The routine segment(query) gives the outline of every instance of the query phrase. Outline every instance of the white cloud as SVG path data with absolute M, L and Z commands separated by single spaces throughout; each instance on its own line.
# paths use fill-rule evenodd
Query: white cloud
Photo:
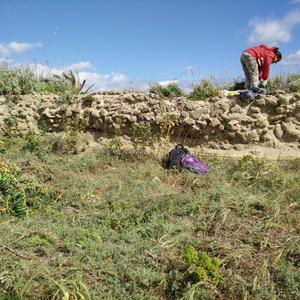
M 42 47 L 42 43 L 38 42 L 34 44 L 30 43 L 26 43 L 13 41 L 14 42 L 8 43 L 10 44 L 0 43 L 0 57 L 9 57 L 14 54 L 18 54 L 33 48 Z
M 281 64 L 288 66 L 293 66 L 300 65 L 300 50 L 299 50 L 295 52 L 290 54 L 286 57 L 287 58 L 283 60 Z
M 158 82 L 161 86 L 166 86 L 170 84 L 177 84 L 180 82 L 177 80 L 166 80 Z
M 274 19 L 270 18 L 266 20 L 259 19 L 257 18 L 250 21 L 249 25 L 252 29 L 251 33 L 249 34 L 248 39 L 249 43 L 263 43 L 276 44 L 280 42 L 284 43 L 289 42 L 292 38 L 292 31 L 294 27 L 300 23 L 300 11 L 294 11 L 289 13 L 281 19 Z
M 92 65 L 90 61 L 80 61 L 80 62 L 64 66 L 58 68 L 52 67 L 46 66 L 48 65 L 36 64 L 29 64 L 28 67 L 34 72 L 36 76 L 41 77 L 46 77 L 56 75 L 62 75 L 63 72 L 67 72 L 70 70 L 77 72 L 81 71 L 82 70 L 88 69 L 92 67 Z M 23 64 L 19 64 L 15 66 L 24 66 Z
M 91 62 L 89 61 L 81 61 L 78 63 L 72 64 L 66 67 L 65 68 L 65 69 L 69 69 L 74 71 L 78 71 L 83 70 L 89 68 L 93 67 L 92 66 Z
M 296 4 L 300 3 L 300 0 L 292 0 L 291 2 L 292 4 Z
M 98 90 L 119 90 L 127 88 L 129 84 L 129 82 L 124 74 L 118 73 L 102 74 L 94 72 L 87 72 L 83 71 L 78 73 L 80 80 L 86 80 L 88 84 L 95 84 L 95 89 Z
M 39 42 L 34 44 L 30 43 L 20 43 L 13 41 L 7 45 L 7 48 L 13 53 L 20 53 L 28 50 L 34 48 L 38 47 L 42 47 L 42 44 L 40 43 Z

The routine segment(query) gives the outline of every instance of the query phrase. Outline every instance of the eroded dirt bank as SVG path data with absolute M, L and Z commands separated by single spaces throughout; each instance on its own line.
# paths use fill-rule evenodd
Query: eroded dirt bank
M 268 152 L 271 156 L 300 156 L 300 94 L 284 94 L 261 96 L 252 103 L 243 103 L 237 98 L 214 97 L 204 101 L 193 102 L 183 97 L 170 99 L 162 98 L 156 94 L 132 93 L 103 93 L 90 96 L 77 96 L 72 101 L 53 95 L 40 94 L 6 98 L 0 97 L 0 124 L 2 133 L 9 133 L 15 135 L 25 135 L 30 131 L 41 133 L 54 133 L 59 134 L 69 130 L 77 130 L 90 136 L 93 144 L 100 143 L 104 139 L 113 137 L 117 135 L 123 137 L 128 141 L 137 134 L 147 134 L 150 138 L 160 135 L 169 136 L 172 142 L 183 142 L 191 147 L 201 147 L 207 151 L 219 154 L 237 155 L 251 153 L 261 156 L 268 156 Z

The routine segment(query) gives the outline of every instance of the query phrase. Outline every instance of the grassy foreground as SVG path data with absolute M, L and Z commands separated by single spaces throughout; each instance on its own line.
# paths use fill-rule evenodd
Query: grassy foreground
M 40 143 L 14 138 L 4 138 L 0 144 L 0 191 L 0 299 L 214 299 L 300 299 L 300 159 L 289 161 L 263 161 L 248 156 L 239 160 L 202 157 L 212 167 L 208 176 L 198 176 L 189 172 L 173 173 L 163 169 L 158 158 L 145 156 L 135 159 L 130 155 L 112 155 L 106 150 L 78 155 L 68 155 L 55 152 L 50 140 L 44 140 Z

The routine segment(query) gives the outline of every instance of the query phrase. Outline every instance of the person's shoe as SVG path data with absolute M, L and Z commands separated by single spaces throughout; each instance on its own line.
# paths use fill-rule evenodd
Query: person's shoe
M 266 89 L 257 87 L 253 88 L 252 91 L 253 93 L 266 95 Z

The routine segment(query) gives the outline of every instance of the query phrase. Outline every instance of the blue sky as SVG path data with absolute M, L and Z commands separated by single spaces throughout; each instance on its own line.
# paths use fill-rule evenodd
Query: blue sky
M 47 0 L 0 0 L 0 59 L 12 65 L 20 64 L 35 65 L 39 71 L 58 73 L 71 67 L 79 72 L 80 77 L 96 83 L 100 89 L 125 86 L 131 81 L 138 82 L 178 80 L 194 80 L 211 75 L 219 79 L 229 79 L 243 75 L 239 60 L 242 50 L 252 45 L 263 43 L 279 45 L 286 59 L 282 64 L 273 66 L 273 73 L 295 71 L 300 70 L 300 0 L 264 0 L 238 1 L 212 0 L 208 1 L 192 0 L 179 1 L 173 0 L 113 0 L 107 1 Z

